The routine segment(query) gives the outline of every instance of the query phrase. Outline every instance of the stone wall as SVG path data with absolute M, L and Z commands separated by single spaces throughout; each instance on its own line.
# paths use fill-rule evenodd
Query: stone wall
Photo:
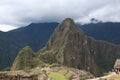
M 38 76 L 34 74 L 28 74 L 24 72 L 10 71 L 6 71 L 4 72 L 0 72 L 0 80 L 38 80 Z

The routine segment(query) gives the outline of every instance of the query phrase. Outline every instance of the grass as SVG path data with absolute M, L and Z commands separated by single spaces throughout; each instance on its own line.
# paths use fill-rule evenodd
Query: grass
M 56 80 L 69 80 L 71 78 L 72 74 L 67 71 L 68 70 L 62 69 L 61 70 L 57 72 L 53 72 L 49 74 L 49 78 L 50 77 Z
M 53 73 L 49 74 L 49 78 L 50 77 L 56 80 L 69 80 L 65 78 L 65 76 L 57 72 L 51 72 Z
M 72 74 L 67 71 L 68 70 L 63 69 L 58 72 L 63 75 L 69 80 L 72 75 Z

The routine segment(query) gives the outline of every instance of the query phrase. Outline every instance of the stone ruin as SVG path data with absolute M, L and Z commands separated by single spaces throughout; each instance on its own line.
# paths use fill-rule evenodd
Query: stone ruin
M 38 75 L 34 74 L 29 74 L 22 71 L 4 71 L 0 72 L 0 80 L 38 80 Z

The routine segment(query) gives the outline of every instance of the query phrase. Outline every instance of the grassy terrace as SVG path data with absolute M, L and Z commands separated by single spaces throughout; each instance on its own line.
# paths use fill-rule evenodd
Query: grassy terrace
M 50 77 L 56 80 L 69 80 L 72 75 L 66 70 L 62 69 L 64 70 L 61 70 L 57 72 L 53 72 L 49 74 L 49 78 Z

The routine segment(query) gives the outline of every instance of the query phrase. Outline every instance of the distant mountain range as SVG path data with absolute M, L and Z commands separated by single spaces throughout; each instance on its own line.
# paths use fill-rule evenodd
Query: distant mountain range
M 80 26 L 79 24 L 80 28 L 82 28 L 86 34 L 95 38 L 95 39 L 107 41 L 115 44 L 120 44 L 120 23 L 104 22 L 106 23 L 97 22 L 99 23 L 94 23 L 82 25 Z
M 11 66 L 12 63 L 14 59 L 17 55 L 20 49 L 27 45 L 32 47 L 34 52 L 35 51 L 36 51 L 44 46 L 47 42 L 49 38 L 58 24 L 59 23 L 37 23 L 35 24 L 31 24 L 25 27 L 20 28 L 7 32 L 0 32 L 0 70 L 5 68 L 6 67 Z M 88 35 L 94 37 L 94 38 L 99 40 L 103 40 L 117 44 L 120 44 L 120 36 L 119 38 L 120 32 L 120 23 L 114 23 L 108 22 L 106 23 L 94 23 L 83 25 L 79 25 L 79 27 L 83 29 L 84 32 Z
M 17 29 L 7 32 L 0 32 L 0 69 L 4 69 L 6 67 L 11 66 L 12 63 L 14 59 L 18 53 L 20 49 L 27 45 L 31 46 L 33 49 L 35 51 L 41 48 L 45 45 L 53 31 L 57 25 L 59 23 L 41 23 L 37 24 L 31 24 L 25 27 L 24 27 Z

